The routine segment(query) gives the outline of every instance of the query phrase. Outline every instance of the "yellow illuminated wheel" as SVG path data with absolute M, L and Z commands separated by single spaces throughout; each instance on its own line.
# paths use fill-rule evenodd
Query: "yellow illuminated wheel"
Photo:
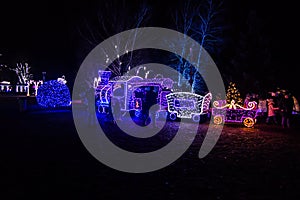
M 255 122 L 253 118 L 248 117 L 243 120 L 243 124 L 247 127 L 249 127 L 249 128 L 254 126 Z
M 223 120 L 222 116 L 218 115 L 214 116 L 214 123 L 219 125 L 220 124 L 224 123 L 223 122 Z

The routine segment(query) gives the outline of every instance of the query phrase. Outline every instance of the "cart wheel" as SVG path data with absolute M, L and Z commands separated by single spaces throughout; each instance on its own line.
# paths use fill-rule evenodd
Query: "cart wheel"
M 200 115 L 193 115 L 192 119 L 193 119 L 194 122 L 199 122 L 200 120 Z
M 174 120 L 172 121 L 176 120 L 177 116 L 176 113 L 172 112 L 174 113 L 170 113 L 170 116 L 169 116 L 171 120 Z
M 214 123 L 218 125 L 219 125 L 223 123 L 223 119 L 221 115 L 218 115 L 214 116 Z
M 248 117 L 243 120 L 243 124 L 247 127 L 249 127 L 249 128 L 254 126 L 255 122 L 253 118 Z

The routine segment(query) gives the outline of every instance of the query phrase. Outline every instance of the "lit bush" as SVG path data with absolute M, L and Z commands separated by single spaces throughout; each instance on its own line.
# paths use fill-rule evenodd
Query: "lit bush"
M 49 108 L 53 108 L 70 106 L 71 102 L 71 97 L 70 92 L 68 88 L 65 84 L 60 83 L 56 80 L 52 80 L 50 81 L 44 82 L 38 89 L 36 98 L 38 103 L 41 107 Z

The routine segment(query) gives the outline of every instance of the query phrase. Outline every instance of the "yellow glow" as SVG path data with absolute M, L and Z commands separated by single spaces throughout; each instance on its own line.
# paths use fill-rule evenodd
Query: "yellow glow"
M 243 124 L 247 127 L 249 128 L 254 126 L 255 122 L 253 119 L 253 118 L 248 117 L 244 119 Z
M 214 123 L 219 125 L 220 124 L 223 122 L 223 118 L 219 115 L 215 116 L 214 117 Z

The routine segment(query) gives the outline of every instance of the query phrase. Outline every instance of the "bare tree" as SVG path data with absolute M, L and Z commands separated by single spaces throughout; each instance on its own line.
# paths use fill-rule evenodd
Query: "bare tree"
M 126 45 L 120 45 L 122 38 L 118 38 L 111 44 L 113 51 L 117 58 L 116 60 L 112 60 L 108 54 L 107 54 L 105 49 L 102 49 L 103 53 L 106 54 L 106 60 L 102 63 L 106 64 L 111 63 L 107 68 L 112 71 L 113 74 L 117 76 L 121 75 L 129 70 L 134 66 L 139 64 L 138 61 L 142 61 L 139 56 L 136 52 L 132 51 L 136 41 L 137 33 L 134 29 L 143 26 L 147 18 L 149 10 L 148 6 L 143 2 L 135 9 L 130 8 L 126 3 L 126 1 L 108 1 L 101 6 L 97 15 L 97 26 L 92 28 L 89 23 L 85 23 L 85 31 L 79 30 L 82 37 L 93 47 L 94 47 L 107 38 L 111 36 L 122 32 L 128 30 L 133 29 L 131 33 L 131 40 L 127 41 Z
M 205 74 L 200 70 L 202 69 L 201 65 L 204 63 L 207 58 L 203 58 L 203 48 L 209 53 L 213 53 L 217 51 L 219 47 L 223 42 L 222 34 L 223 28 L 219 21 L 223 3 L 220 1 L 209 0 L 205 0 L 198 8 L 199 11 L 194 24 L 193 25 L 193 33 L 192 37 L 194 37 L 200 44 L 200 50 L 197 56 L 197 61 L 196 66 L 198 66 L 201 68 L 199 70 L 201 74 Z M 200 89 L 196 87 L 202 87 L 202 84 L 196 84 L 200 81 L 195 81 L 195 79 L 200 76 L 196 73 L 193 73 L 193 80 L 192 91 L 198 90 Z
M 31 79 L 33 75 L 30 72 L 31 67 L 27 64 L 29 63 L 22 64 L 24 63 L 16 63 L 17 67 L 10 70 L 16 71 L 15 72 L 18 78 L 18 83 L 21 84 L 28 84 L 29 80 Z
M 203 48 L 209 53 L 214 53 L 222 43 L 222 38 L 221 36 L 223 28 L 219 22 L 222 6 L 222 2 L 214 3 L 213 0 L 205 0 L 198 2 L 190 0 L 184 2 L 184 5 L 180 7 L 175 13 L 174 21 L 176 30 L 184 34 L 185 38 L 180 41 L 172 41 L 177 43 L 180 42 L 182 47 L 180 52 L 174 51 L 176 55 L 171 59 L 171 63 L 174 59 L 178 60 L 175 63 L 177 71 L 181 73 L 184 76 L 178 75 L 178 85 L 179 87 L 183 86 L 183 82 L 187 85 L 192 85 L 192 92 L 198 92 L 205 87 L 205 82 L 204 84 L 203 78 L 198 72 L 197 74 L 194 65 L 199 67 L 198 71 L 202 74 L 203 70 L 201 66 L 207 58 L 204 58 L 203 55 L 208 55 L 203 53 Z M 187 40 L 185 39 L 189 36 L 196 40 L 200 45 L 200 49 L 196 55 L 194 55 L 193 46 L 186 53 Z M 189 58 L 196 57 L 196 63 L 190 63 L 183 59 L 183 55 Z M 184 80 L 181 80 L 181 77 L 184 77 Z M 173 44 L 169 44 L 172 46 Z
M 176 64 L 177 66 L 175 67 L 179 73 L 178 74 L 177 86 L 181 87 L 184 81 L 187 84 L 189 84 L 190 78 L 190 74 L 189 70 L 191 66 L 190 62 L 185 61 L 184 56 L 188 55 L 192 52 L 186 52 L 187 40 L 188 35 L 192 34 L 191 33 L 194 17 L 196 16 L 196 12 L 195 8 L 192 4 L 191 0 L 189 0 L 184 2 L 182 9 L 178 10 L 176 10 L 175 14 L 173 18 L 174 18 L 176 30 L 179 31 L 184 34 L 184 36 L 183 41 L 173 41 L 176 42 L 180 42 L 182 47 L 178 53 L 176 49 L 174 49 L 175 55 L 174 53 L 175 58 L 178 62 Z M 182 81 L 182 77 L 180 73 L 183 73 L 183 77 L 186 79 Z

